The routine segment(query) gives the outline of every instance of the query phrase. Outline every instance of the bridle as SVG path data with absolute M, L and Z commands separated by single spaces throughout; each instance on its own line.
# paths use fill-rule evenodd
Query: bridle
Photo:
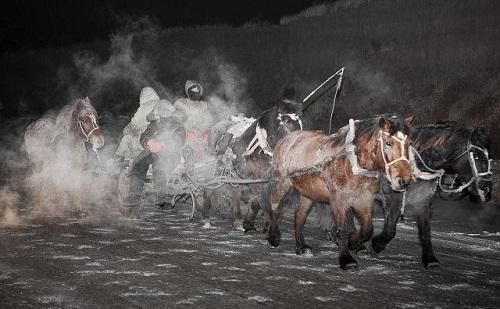
M 273 151 L 267 140 L 267 131 L 263 128 L 260 127 L 258 122 L 256 126 L 256 131 L 254 137 L 248 145 L 245 151 L 242 156 L 246 157 L 252 154 L 257 148 L 261 148 L 261 150 L 265 154 L 271 157 L 273 156 L 272 151 Z M 280 121 L 278 127 L 281 127 L 285 129 L 288 134 L 290 131 L 284 120 L 283 116 L 288 116 L 291 120 L 299 122 L 300 130 L 303 130 L 303 126 L 301 117 L 294 113 L 287 114 L 279 113 L 276 119 Z
M 459 174 L 452 174 L 453 178 L 451 186 L 447 188 L 443 185 L 443 177 L 445 174 L 443 169 L 437 170 L 431 168 L 426 164 L 421 156 L 415 148 L 411 147 L 411 151 L 410 155 L 416 155 L 426 170 L 431 173 L 422 173 L 417 167 L 415 162 L 413 167 L 416 178 L 423 179 L 433 179 L 438 178 L 438 185 L 441 191 L 445 193 L 458 193 L 475 183 L 478 194 L 482 202 L 486 202 L 485 192 L 480 188 L 479 183 L 481 181 L 486 181 L 491 182 L 492 180 L 491 161 L 487 149 L 478 146 L 471 143 L 470 140 L 471 136 L 469 136 L 466 149 L 448 163 L 452 163 L 466 155 L 470 168 L 471 166 L 472 176 L 468 181 L 457 187 L 450 189 L 453 185 Z M 479 172 L 476 163 L 472 149 L 476 149 L 484 154 L 488 162 L 487 172 Z
M 466 157 L 472 172 L 472 176 L 468 181 L 457 188 L 453 189 L 447 189 L 443 187 L 442 181 L 440 178 L 439 185 L 441 190 L 446 193 L 453 193 L 460 192 L 472 185 L 473 183 L 476 184 L 476 188 L 479 196 L 482 202 L 486 202 L 486 192 L 479 187 L 479 182 L 482 181 L 492 182 L 491 174 L 492 175 L 491 165 L 492 159 L 489 158 L 489 154 L 487 149 L 475 145 L 470 142 L 470 135 L 469 137 L 466 150 L 449 162 L 451 163 L 456 161 L 465 155 Z M 487 170 L 483 172 L 478 171 L 474 154 L 473 149 L 480 151 L 485 157 L 488 163 Z M 452 185 L 458 176 L 455 173 L 453 180 Z
M 405 146 L 407 135 L 406 135 L 399 131 L 396 134 L 392 135 L 384 131 L 379 130 L 379 135 L 378 139 L 384 164 L 385 169 L 386 177 L 390 182 L 393 190 L 402 192 L 406 189 L 396 189 L 396 185 L 393 180 L 390 174 L 389 170 L 390 166 L 400 161 L 404 161 L 410 164 L 409 159 L 405 155 Z M 383 134 L 393 139 L 399 143 L 401 148 L 401 153 L 400 157 L 393 160 L 389 162 L 384 151 L 384 145 Z
M 303 130 L 303 125 L 301 117 L 295 113 L 290 113 L 286 114 L 282 113 L 279 113 L 277 119 L 279 122 L 279 126 L 280 126 L 284 127 L 287 132 L 290 132 L 287 125 L 285 124 L 283 116 L 287 116 L 288 117 L 293 121 L 299 122 L 300 130 Z
M 82 124 L 82 120 L 78 120 L 79 126 L 83 135 L 86 139 L 85 141 L 88 142 L 90 138 L 90 137 L 95 131 L 99 129 L 99 125 L 98 127 L 97 122 L 95 115 L 92 114 L 84 116 L 90 118 L 92 126 L 92 128 L 87 134 L 85 131 Z

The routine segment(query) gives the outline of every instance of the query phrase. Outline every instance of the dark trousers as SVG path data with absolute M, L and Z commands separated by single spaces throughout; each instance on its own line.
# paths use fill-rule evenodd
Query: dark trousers
M 171 172 L 176 167 L 180 160 L 180 154 L 178 151 L 174 152 L 168 152 L 164 151 L 157 154 L 153 153 L 150 153 L 143 157 L 132 166 L 132 169 L 129 174 L 130 179 L 129 196 L 130 202 L 140 202 L 140 197 L 142 193 L 146 175 L 151 163 L 153 166 L 153 175 L 154 189 L 158 191 L 161 196 L 165 189 L 167 180 L 167 173 Z

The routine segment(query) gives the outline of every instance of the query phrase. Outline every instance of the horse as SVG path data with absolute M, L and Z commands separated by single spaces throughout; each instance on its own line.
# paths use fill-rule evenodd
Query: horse
M 95 152 L 104 145 L 104 137 L 97 123 L 98 115 L 89 98 L 85 98 L 76 100 L 70 104 L 64 106 L 58 113 L 55 122 L 49 118 L 41 118 L 28 125 L 24 135 L 25 146 L 35 179 L 35 197 L 40 200 L 43 191 L 48 189 L 49 183 L 63 191 L 76 191 L 80 190 L 78 177 L 83 170 L 87 161 L 87 151 L 85 143 L 89 143 Z M 78 210 L 81 210 L 81 202 L 78 194 L 73 194 L 74 202 Z
M 372 239 L 372 247 L 375 252 L 381 252 L 395 236 L 397 223 L 404 211 L 402 207 L 410 206 L 414 208 L 418 230 L 419 240 L 422 250 L 422 261 L 425 268 L 439 267 L 440 263 L 434 253 L 431 240 L 431 229 L 430 225 L 432 208 L 432 201 L 436 191 L 461 193 L 462 196 L 469 195 L 472 199 L 487 203 L 491 198 L 492 187 L 491 170 L 491 165 L 488 151 L 490 146 L 489 138 L 483 128 L 467 128 L 458 126 L 455 122 L 441 122 L 443 123 L 430 124 L 415 128 L 412 134 L 413 145 L 417 167 L 416 180 L 408 186 L 405 193 L 394 192 L 386 185 L 381 186 L 381 194 L 378 202 L 382 207 L 384 214 L 384 224 L 383 231 Z M 453 175 L 455 185 L 452 189 L 444 183 L 445 175 Z
M 232 138 L 217 138 L 219 142 L 216 148 L 219 155 L 229 151 L 234 157 L 232 161 L 232 167 L 236 176 L 247 180 L 258 179 L 270 179 L 272 175 L 272 155 L 273 149 L 278 141 L 291 132 L 303 129 L 302 116 L 302 104 L 293 100 L 281 99 L 277 105 L 265 111 L 239 136 Z M 265 234 L 270 225 L 272 209 L 271 204 L 271 194 L 272 182 L 245 185 L 245 189 L 239 186 L 226 185 L 219 189 L 213 190 L 205 190 L 205 196 L 203 200 L 201 213 L 202 217 L 201 222 L 204 226 L 210 226 L 210 210 L 213 205 L 217 205 L 222 200 L 229 205 L 232 212 L 233 224 L 234 229 L 247 232 L 255 230 L 255 219 L 258 213 L 262 208 L 264 215 L 265 225 L 263 230 Z M 243 220 L 240 205 L 241 199 L 249 205 L 248 210 Z
M 320 131 L 306 131 L 292 132 L 277 143 L 273 153 L 273 165 L 276 170 L 278 179 L 274 196 L 279 202 L 273 213 L 268 241 L 271 246 L 277 246 L 280 241 L 279 221 L 284 205 L 298 203 L 295 213 L 295 231 L 296 253 L 301 254 L 312 248 L 305 243 L 303 230 L 306 219 L 315 202 L 329 204 L 330 212 L 336 224 L 336 235 L 339 247 L 339 265 L 343 270 L 356 266 L 357 262 L 350 254 L 349 249 L 356 249 L 371 238 L 373 231 L 372 219 L 374 210 L 375 199 L 378 194 L 382 177 L 386 177 L 394 190 L 402 190 L 411 182 L 412 170 L 407 156 L 410 142 L 409 135 L 413 117 L 409 117 L 403 120 L 395 114 L 386 114 L 354 122 L 351 118 L 349 125 L 339 129 L 334 135 L 327 135 Z M 349 224 L 353 215 L 360 222 L 360 229 L 355 233 L 349 233 Z

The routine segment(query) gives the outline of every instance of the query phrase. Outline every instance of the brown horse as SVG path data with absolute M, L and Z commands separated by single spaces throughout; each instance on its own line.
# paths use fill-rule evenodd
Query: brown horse
M 97 123 L 98 114 L 87 96 L 86 98 L 75 100 L 72 104 L 64 106 L 58 113 L 55 123 L 50 118 L 41 118 L 30 124 L 25 131 L 25 146 L 33 171 L 35 186 L 34 196 L 41 203 L 42 194 L 48 195 L 48 186 L 65 192 L 69 191 L 76 194 L 72 194 L 73 201 L 77 209 L 81 211 L 81 204 L 79 195 L 81 175 L 87 161 L 87 151 L 84 143 L 90 143 L 95 151 L 104 145 L 104 138 Z
M 349 248 L 354 249 L 370 239 L 373 233 L 372 219 L 374 208 L 374 200 L 379 191 L 381 177 L 386 177 L 391 183 L 394 190 L 403 190 L 411 181 L 412 170 L 407 156 L 409 144 L 408 136 L 412 119 L 411 117 L 402 121 L 397 115 L 384 115 L 356 122 L 352 121 L 333 135 L 326 135 L 319 131 L 299 131 L 291 133 L 278 142 L 273 153 L 273 164 L 278 174 L 278 181 L 274 196 L 281 199 L 274 211 L 268 239 L 271 245 L 278 246 L 280 238 L 279 220 L 284 204 L 299 200 L 295 213 L 296 254 L 300 254 L 310 247 L 304 242 L 303 229 L 307 216 L 315 202 L 328 203 L 337 228 L 335 232 L 339 247 L 339 264 L 342 269 L 356 265 L 356 261 L 349 252 Z M 353 215 L 358 219 L 360 227 L 356 233 L 349 234 L 349 222 Z

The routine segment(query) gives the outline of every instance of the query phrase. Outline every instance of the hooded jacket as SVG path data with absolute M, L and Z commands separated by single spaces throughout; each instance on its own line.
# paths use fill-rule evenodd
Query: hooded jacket
M 184 124 L 187 131 L 197 131 L 199 132 L 208 130 L 211 126 L 213 122 L 213 117 L 210 113 L 207 102 L 201 99 L 196 101 L 190 100 L 188 97 L 184 97 L 177 100 L 174 104 L 175 108 L 181 111 L 186 116 L 186 120 Z M 193 86 L 198 85 L 200 89 L 201 94 L 203 93 L 203 89 L 201 85 L 197 82 L 192 80 L 188 80 L 185 84 L 185 92 L 187 96 L 188 89 Z
M 160 101 L 159 97 L 155 90 L 151 87 L 145 87 L 141 90 L 139 102 L 139 107 L 135 113 L 131 120 L 123 130 L 123 136 L 116 151 L 116 155 L 121 156 L 127 159 L 134 159 L 144 150 L 139 140 L 140 136 L 146 129 L 148 125 L 147 115 L 151 113 L 154 108 Z
M 148 125 L 148 121 L 146 117 L 152 112 L 154 108 L 160 101 L 159 97 L 155 90 L 151 87 L 144 87 L 141 91 L 139 104 L 139 107 L 128 125 L 124 129 L 123 134 L 126 135 L 139 136 L 146 129 Z

